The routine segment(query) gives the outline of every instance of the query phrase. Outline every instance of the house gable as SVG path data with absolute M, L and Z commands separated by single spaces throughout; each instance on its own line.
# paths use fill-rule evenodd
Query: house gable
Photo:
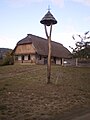
M 15 53 L 16 55 L 21 54 L 35 54 L 36 52 L 34 47 L 33 44 L 24 44 L 17 46 L 15 50 Z

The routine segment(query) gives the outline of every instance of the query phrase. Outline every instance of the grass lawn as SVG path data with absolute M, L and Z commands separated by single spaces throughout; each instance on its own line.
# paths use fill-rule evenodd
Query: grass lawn
M 51 80 L 52 84 L 46 84 L 46 80 L 47 70 L 46 66 L 42 65 L 13 65 L 11 66 L 4 66 L 0 67 L 0 120 L 64 120 L 64 119 L 64 115 L 68 113 L 72 113 L 72 114 L 69 118 L 65 119 L 66 120 L 70 120 L 70 117 L 73 116 L 76 112 L 81 110 L 86 111 L 90 106 L 90 68 L 78 67 L 70 67 L 52 66 Z

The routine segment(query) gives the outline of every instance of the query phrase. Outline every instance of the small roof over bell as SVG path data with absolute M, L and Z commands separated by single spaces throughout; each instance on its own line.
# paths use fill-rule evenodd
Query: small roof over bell
M 42 24 L 49 26 L 52 24 L 52 25 L 57 23 L 57 21 L 51 13 L 49 10 L 45 15 L 40 22 Z

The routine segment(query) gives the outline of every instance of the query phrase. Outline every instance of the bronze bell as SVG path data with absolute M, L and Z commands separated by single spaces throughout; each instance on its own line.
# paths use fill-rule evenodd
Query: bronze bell
M 57 21 L 51 13 L 49 10 L 45 15 L 40 22 L 42 24 L 47 25 L 45 26 L 50 26 L 52 23 L 52 25 L 57 23 Z

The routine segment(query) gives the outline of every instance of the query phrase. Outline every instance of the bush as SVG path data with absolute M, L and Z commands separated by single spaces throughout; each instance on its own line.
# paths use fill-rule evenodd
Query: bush
M 11 56 L 11 51 L 9 51 L 9 53 L 8 51 L 3 59 L 2 65 L 13 65 L 14 63 L 14 59 L 12 54 Z

